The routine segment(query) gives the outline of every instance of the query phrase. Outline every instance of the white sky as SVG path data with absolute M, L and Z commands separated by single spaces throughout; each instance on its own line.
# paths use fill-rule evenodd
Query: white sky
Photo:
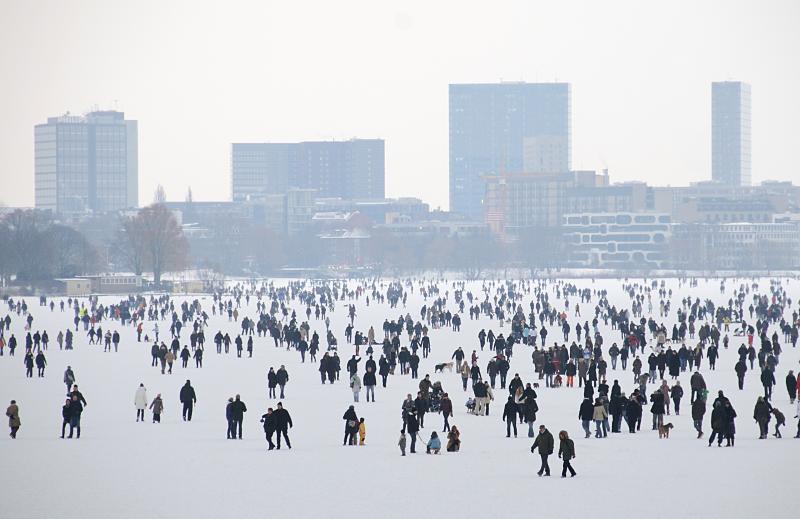
M 710 81 L 732 79 L 752 83 L 753 180 L 786 179 L 800 182 L 795 156 L 800 146 L 800 0 L 647 2 L 639 0 L 459 1 L 234 1 L 0 0 L 0 204 L 33 205 L 33 126 L 58 114 L 116 107 L 139 121 L 140 203 L 150 203 L 156 184 L 164 184 L 168 199 L 182 199 L 190 185 L 197 201 L 230 198 L 230 143 L 380 137 L 386 139 L 387 196 L 419 196 L 434 206 L 448 207 L 448 83 L 507 80 L 572 82 L 573 168 L 609 168 L 613 181 L 641 179 L 655 185 L 679 185 L 710 177 Z

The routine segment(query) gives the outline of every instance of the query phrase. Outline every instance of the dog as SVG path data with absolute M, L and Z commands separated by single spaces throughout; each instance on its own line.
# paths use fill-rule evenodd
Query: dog
M 658 428 L 659 439 L 669 439 L 670 431 L 673 427 L 673 423 L 669 423 L 661 425 Z
M 436 364 L 435 367 L 435 373 L 439 373 L 444 371 L 444 369 L 448 369 L 451 373 L 453 371 L 454 363 L 452 362 L 448 362 L 446 363 Z
M 539 388 L 539 383 L 534 382 L 533 384 L 533 388 Z
M 563 381 L 561 376 L 559 375 L 557 375 L 551 385 L 551 387 L 558 388 L 562 386 Z

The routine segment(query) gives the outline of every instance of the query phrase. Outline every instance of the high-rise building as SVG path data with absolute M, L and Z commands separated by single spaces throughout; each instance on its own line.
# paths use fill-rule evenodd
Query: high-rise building
M 452 84 L 449 88 L 449 197 L 451 210 L 476 220 L 482 220 L 484 215 L 482 204 L 485 190 L 484 176 L 508 173 L 567 173 L 571 166 L 570 84 L 566 83 L 524 83 Z
M 232 148 L 232 197 L 234 201 L 257 199 L 269 194 L 285 194 L 290 188 L 316 189 L 319 197 L 336 197 L 346 199 L 382 199 L 385 195 L 385 142 L 379 139 L 354 139 L 346 141 L 303 142 L 295 143 L 233 143 Z
M 712 82 L 712 180 L 728 185 L 747 186 L 751 184 L 751 95 L 750 86 L 745 82 Z
M 124 113 L 115 111 L 95 111 L 82 116 L 65 115 L 48 119 L 46 124 L 35 125 L 35 207 L 41 209 L 48 209 L 58 213 L 99 212 L 138 207 L 138 138 L 137 121 L 125 119 Z

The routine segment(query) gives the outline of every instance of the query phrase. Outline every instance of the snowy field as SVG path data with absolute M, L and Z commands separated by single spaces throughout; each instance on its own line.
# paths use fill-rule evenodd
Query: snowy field
M 756 397 L 762 393 L 758 370 L 748 372 L 744 391 L 738 391 L 733 366 L 741 339 L 731 334 L 731 348 L 721 351 L 716 371 L 709 371 L 705 358 L 702 371 L 713 397 L 722 388 L 738 412 L 735 448 L 708 447 L 692 428 L 689 398 L 689 371 L 679 377 L 686 392 L 681 415 L 664 417 L 675 426 L 670 440 L 660 440 L 650 426 L 649 404 L 644 410 L 641 434 L 609 434 L 608 439 L 584 439 L 577 415 L 583 389 L 539 389 L 537 421 L 554 434 L 565 428 L 576 442 L 576 479 L 560 479 L 561 460 L 551 456 L 552 478 L 538 478 L 539 457 L 530 453 L 531 440 L 521 425 L 519 438 L 506 439 L 501 415 L 507 392 L 496 388 L 489 418 L 468 415 L 458 373 L 434 374 L 434 364 L 448 361 L 455 348 L 478 349 L 477 332 L 482 328 L 508 334 L 511 327 L 483 317 L 475 322 L 464 313 L 461 333 L 431 328 L 432 355 L 420 363 L 420 379 L 429 372 L 452 397 L 455 415 L 450 421 L 461 429 L 462 452 L 428 456 L 418 443 L 418 454 L 401 457 L 396 443 L 402 424 L 400 406 L 406 393 L 416 394 L 419 381 L 397 374 L 389 378 L 388 388 L 376 387 L 376 403 L 366 403 L 363 390 L 355 411 L 367 421 L 366 446 L 342 447 L 343 413 L 353 400 L 343 367 L 353 348 L 344 341 L 347 301 L 339 301 L 330 317 L 342 360 L 342 381 L 321 386 L 316 364 L 301 364 L 298 352 L 274 348 L 271 338 L 256 338 L 253 359 L 216 354 L 212 337 L 219 328 L 236 338 L 240 324 L 218 316 L 209 319 L 203 369 L 181 368 L 178 360 L 171 376 L 150 365 L 150 344 L 136 343 L 135 328 L 104 320 L 103 329 L 118 329 L 123 336 L 119 353 L 104 353 L 102 346 L 88 346 L 85 333 L 76 333 L 75 351 L 59 351 L 54 336 L 71 325 L 73 313 L 41 308 L 35 298 L 27 299 L 35 320 L 32 329 L 46 329 L 51 337 L 46 378 L 24 378 L 24 322 L 14 314 L 11 330 L 21 343 L 15 357 L 0 357 L 0 401 L 18 400 L 22 425 L 16 441 L 9 440 L 6 427 L 0 441 L 0 519 L 50 518 L 399 517 L 545 517 L 549 518 L 608 517 L 784 517 L 797 507 L 794 489 L 800 454 L 800 440 L 793 439 L 797 422 L 783 382 L 789 369 L 797 371 L 800 355 L 787 344 L 777 369 L 773 403 L 788 417 L 783 439 L 758 440 L 758 427 L 751 417 Z M 283 402 L 293 418 L 292 449 L 268 452 L 259 416 L 276 403 L 267 400 L 266 371 L 284 364 L 291 375 Z M 70 364 L 88 404 L 83 417 L 80 441 L 59 439 L 65 385 L 61 377 Z M 393 309 L 358 299 L 355 329 L 366 333 L 371 324 L 381 340 L 383 321 L 408 312 L 416 321 L 423 300 L 417 288 L 405 308 Z M 656 320 L 671 330 L 682 297 L 711 297 L 717 305 L 726 304 L 737 284 L 729 280 L 722 296 L 717 279 L 692 288 L 667 279 L 667 287 L 674 290 L 669 318 L 659 320 L 657 300 L 653 305 Z M 141 381 L 147 387 L 149 400 L 161 392 L 166 407 L 161 424 L 135 422 L 134 393 Z M 238 393 L 247 406 L 243 441 L 226 441 L 225 405 L 228 398 Z M 630 309 L 630 300 L 617 280 L 575 281 L 576 286 L 608 289 L 611 304 Z M 192 422 L 182 422 L 178 393 L 185 380 L 190 378 L 199 398 Z M 516 345 L 508 380 L 518 371 L 525 382 L 535 381 L 529 347 Z M 632 372 L 609 367 L 609 384 L 618 377 L 627 395 L 634 389 Z M 441 415 L 427 414 L 422 439 L 443 428 Z M 798 280 L 783 280 L 796 310 L 800 295 Z M 620 336 L 601 323 L 605 351 Z M 325 325 L 311 315 L 310 326 L 319 332 L 324 351 Z M 239 315 L 257 317 L 253 297 Z M 582 320 L 591 320 L 593 304 L 581 304 Z M 479 295 L 483 281 L 470 282 L 466 288 Z M 478 361 L 483 373 L 491 354 L 486 350 Z M 548 341 L 560 340 L 560 331 L 551 326 Z M 760 293 L 769 293 L 769 280 L 760 280 Z M 703 428 L 710 435 L 710 404 Z M 211 297 L 199 297 L 210 315 Z M 120 297 L 101 297 L 102 303 L 117 303 Z M 294 302 L 300 322 L 306 309 Z M 168 322 L 158 323 L 168 341 Z M 526 314 L 532 294 L 523 298 Z M 455 310 L 451 288 L 449 308 Z

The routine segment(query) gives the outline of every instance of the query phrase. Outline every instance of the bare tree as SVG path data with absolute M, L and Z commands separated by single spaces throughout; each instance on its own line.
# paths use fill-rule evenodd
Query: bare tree
M 154 204 L 141 209 L 135 218 L 138 220 L 134 231 L 140 233 L 140 238 L 145 252 L 144 257 L 145 264 L 153 273 L 154 283 L 157 287 L 161 282 L 161 277 L 164 272 L 181 269 L 186 266 L 188 254 L 188 243 L 174 215 L 162 204 Z
M 43 238 L 44 233 L 51 223 L 50 217 L 41 211 L 31 210 L 15 210 L 4 218 L 3 223 L 6 228 L 8 243 L 10 266 L 10 270 L 14 272 L 19 279 L 32 280 L 41 280 L 49 277 L 49 263 L 51 259 L 52 244 Z
M 56 224 L 49 227 L 43 235 L 44 239 L 50 242 L 52 249 L 50 265 L 51 274 L 55 277 L 72 277 L 97 272 L 99 267 L 99 257 L 97 251 L 87 240 L 83 233 L 73 228 L 63 225 Z
M 142 222 L 138 214 L 131 217 L 123 217 L 117 237 L 115 248 L 115 255 L 119 263 L 123 265 L 139 276 L 143 273 L 145 266 L 145 257 L 147 253 L 145 235 L 142 225 Z

